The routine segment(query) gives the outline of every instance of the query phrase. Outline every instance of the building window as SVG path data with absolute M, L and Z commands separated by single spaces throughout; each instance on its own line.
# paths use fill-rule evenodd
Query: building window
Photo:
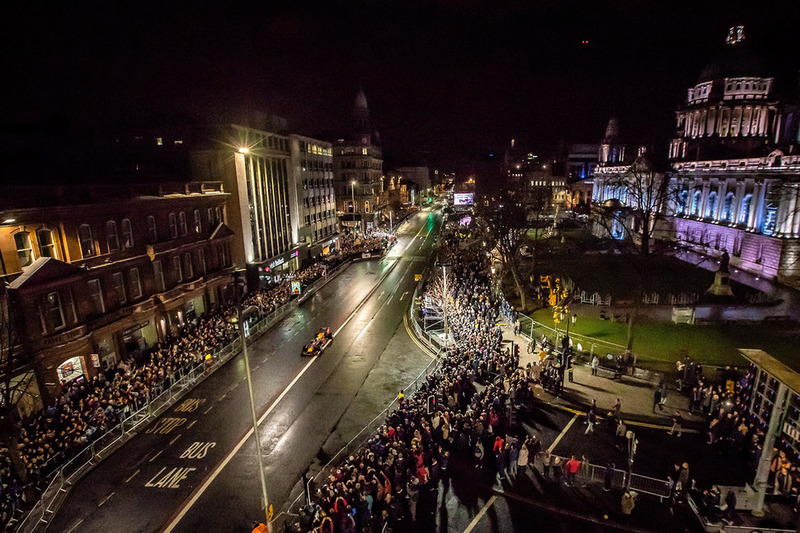
M 64 318 L 59 295 L 57 292 L 52 292 L 47 295 L 47 315 L 50 323 L 54 330 L 59 330 L 64 328 L 65 326 Z
M 84 258 L 94 256 L 94 245 L 92 233 L 91 228 L 88 224 L 83 224 L 79 226 L 79 239 L 81 247 L 82 255 Z
M 95 314 L 104 314 L 105 310 L 102 290 L 99 278 L 88 281 L 89 295 L 90 301 L 92 302 L 93 308 Z
M 223 222 L 223 217 L 222 208 L 220 207 L 216 207 L 215 210 L 215 222 L 218 224 Z
M 124 278 L 122 272 L 117 272 L 112 275 L 113 284 L 113 288 L 117 301 L 117 303 L 121 305 L 126 303 L 127 301 Z
M 763 233 L 766 235 L 773 235 L 775 231 L 777 224 L 777 209 L 774 205 L 770 204 L 766 207 L 764 226 Z
M 733 219 L 734 203 L 735 197 L 733 192 L 728 192 L 724 200 L 721 218 L 721 220 L 726 221 L 730 221 Z
M 131 249 L 134 245 L 133 233 L 132 226 L 130 220 L 126 218 L 121 221 L 122 229 L 122 243 L 123 249 Z
M 175 278 L 177 283 L 181 283 L 183 280 L 183 275 L 181 267 L 181 263 L 180 256 L 177 255 L 172 258 L 172 270 L 173 268 Z
M 25 267 L 29 265 L 33 262 L 33 256 L 29 233 L 27 232 L 19 232 L 14 235 L 14 238 L 20 267 Z
M 181 211 L 179 214 L 180 232 L 180 236 L 184 236 L 188 235 L 188 229 L 187 220 L 185 212 Z
M 202 231 L 202 225 L 201 214 L 199 210 L 194 210 L 194 229 L 197 234 L 201 233 Z
M 695 190 L 693 197 L 693 201 L 691 211 L 691 215 L 698 216 L 700 212 L 700 206 L 702 199 L 702 192 L 699 190 Z
M 131 297 L 132 301 L 135 301 L 142 297 L 142 289 L 140 277 L 139 270 L 138 268 L 132 268 L 129 272 L 130 279 L 131 293 Z
M 155 287 L 158 292 L 163 292 L 165 289 L 164 276 L 162 264 L 163 263 L 159 260 L 153 262 L 153 267 Z
M 738 222 L 743 224 L 747 223 L 749 216 L 751 207 L 752 199 L 752 194 L 747 194 L 743 199 L 740 213 Z
M 193 266 L 192 264 L 191 253 L 187 253 L 183 255 L 184 267 L 184 274 L 187 280 L 193 278 Z
M 707 207 L 705 216 L 708 218 L 715 218 L 716 210 L 716 205 L 717 195 L 716 191 L 711 191 L 708 196 L 707 201 Z
M 147 218 L 148 236 L 151 243 L 156 243 L 158 240 L 158 235 L 156 221 L 154 216 L 148 216 Z
M 202 249 L 202 248 L 198 250 L 198 261 L 200 272 L 201 275 L 205 275 L 207 270 L 204 249 Z
M 39 244 L 40 256 L 43 257 L 56 257 L 54 241 L 52 234 L 52 230 L 46 229 L 40 229 L 36 231 Z
M 214 223 L 214 219 L 213 210 L 212 208 L 207 208 L 207 221 L 210 227 L 213 227 Z
M 175 240 L 178 236 L 178 230 L 177 219 L 175 213 L 169 213 L 168 217 L 170 230 L 170 237 Z
M 111 220 L 106 223 L 106 234 L 108 249 L 109 252 L 119 251 L 119 239 L 117 231 L 117 226 L 115 221 Z

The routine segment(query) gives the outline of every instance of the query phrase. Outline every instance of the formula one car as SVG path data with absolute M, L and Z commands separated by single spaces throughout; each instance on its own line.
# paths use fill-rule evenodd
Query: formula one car
M 329 344 L 334 339 L 329 327 L 322 327 L 314 339 L 308 344 L 303 347 L 302 354 L 304 356 L 315 356 L 320 355 Z

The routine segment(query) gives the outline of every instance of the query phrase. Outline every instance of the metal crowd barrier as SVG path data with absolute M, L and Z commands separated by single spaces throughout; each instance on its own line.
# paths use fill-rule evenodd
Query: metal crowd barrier
M 148 423 L 159 416 L 203 380 L 241 351 L 241 341 L 238 336 L 232 341 L 212 353 L 212 366 L 206 366 L 205 362 L 201 362 L 188 370 L 178 369 L 172 377 L 173 383 L 163 392 L 152 399 L 148 398 L 146 404 L 129 415 L 120 414 L 125 417 L 116 425 L 88 444 L 67 462 L 49 474 L 52 478 L 34 506 L 22 519 L 15 530 L 22 533 L 44 530 L 66 497 L 70 488 L 86 473 L 136 434 L 139 427 Z M 253 324 L 250 328 L 249 342 L 260 336 L 292 310 L 299 305 L 299 299 L 293 299 Z M 318 290 L 326 284 L 351 261 L 347 260 L 336 266 L 326 277 L 318 279 L 305 290 L 306 294 Z
M 670 496 L 670 486 L 668 481 L 649 477 L 633 473 L 630 477 L 630 483 L 629 488 L 637 492 L 651 495 L 657 497 L 661 500 Z M 605 483 L 606 466 L 591 464 L 582 464 L 580 469 L 575 477 L 583 480 L 587 482 L 594 482 Z M 617 488 L 627 488 L 627 483 L 628 475 L 627 471 L 621 469 L 613 468 L 611 471 L 611 486 Z M 563 466 L 569 458 L 560 456 Z

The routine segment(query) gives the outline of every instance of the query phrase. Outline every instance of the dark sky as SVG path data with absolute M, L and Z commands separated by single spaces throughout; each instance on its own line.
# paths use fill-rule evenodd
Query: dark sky
M 354 93 L 363 86 L 389 161 L 404 162 L 419 150 L 431 151 L 440 162 L 456 161 L 505 144 L 511 137 L 543 154 L 560 142 L 597 142 L 611 113 L 619 115 L 623 134 L 633 138 L 658 139 L 670 134 L 673 112 L 732 23 L 744 23 L 749 41 L 781 75 L 800 70 L 800 2 L 646 1 L 590 1 L 548 0 L 535 2 L 491 1 L 352 1 L 344 2 L 239 3 L 163 2 L 17 2 L 0 17 L 4 102 L 2 124 L 35 122 L 52 115 L 67 117 L 69 124 L 93 127 L 122 124 L 151 124 L 180 119 L 228 120 L 252 109 L 285 117 L 294 131 L 307 134 L 348 130 Z

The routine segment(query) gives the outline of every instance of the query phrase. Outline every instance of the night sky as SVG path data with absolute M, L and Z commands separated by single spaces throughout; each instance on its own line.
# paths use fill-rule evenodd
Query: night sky
M 294 2 L 290 4 L 221 2 L 212 8 L 201 2 L 129 3 L 126 9 L 118 2 L 18 2 L 0 19 L 4 100 L 0 126 L 12 133 L 22 125 L 60 123 L 68 130 L 87 131 L 128 125 L 151 126 L 173 121 L 232 121 L 253 110 L 286 117 L 293 132 L 330 136 L 348 131 L 354 95 L 360 86 L 367 94 L 374 128 L 380 132 L 388 163 L 414 163 L 416 153 L 427 152 L 432 163 L 448 166 L 506 144 L 511 137 L 539 154 L 553 150 L 559 142 L 598 142 L 611 113 L 619 115 L 623 135 L 633 140 L 659 140 L 671 134 L 674 110 L 732 24 L 745 24 L 748 40 L 781 77 L 788 79 L 800 68 L 800 2 L 646 1 L 566 1 L 515 2 L 467 1 L 442 2 Z

